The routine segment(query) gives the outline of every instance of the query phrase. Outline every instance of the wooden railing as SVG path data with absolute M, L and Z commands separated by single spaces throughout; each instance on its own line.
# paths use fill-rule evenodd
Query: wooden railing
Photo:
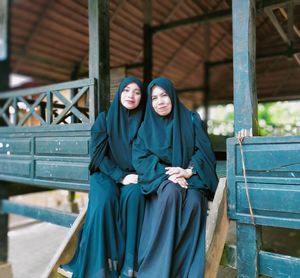
M 50 125 L 67 124 L 72 124 L 77 123 L 84 124 L 88 124 L 94 121 L 95 118 L 93 102 L 94 104 L 94 92 L 95 84 L 94 79 L 84 79 L 82 80 L 74 81 L 40 87 L 14 91 L 4 92 L 0 94 L 0 118 L 3 122 L 1 127 L 18 128 L 28 126 L 26 123 L 30 118 L 35 118 L 35 125 L 46 127 Z M 84 103 L 80 105 L 77 104 L 80 100 Z M 25 115 L 19 115 L 21 111 Z M 65 120 L 69 117 L 69 121 Z

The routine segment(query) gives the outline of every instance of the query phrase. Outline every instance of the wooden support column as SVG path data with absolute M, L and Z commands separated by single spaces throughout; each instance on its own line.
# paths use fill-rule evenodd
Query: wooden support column
M 0 0 L 0 92 L 5 91 L 9 89 L 9 84 L 10 62 L 10 37 L 9 33 L 10 27 L 9 29 L 10 23 L 10 1 L 8 0 Z
M 152 55 L 152 45 L 153 33 L 151 23 L 151 8 L 152 10 L 151 0 L 146 0 L 144 3 L 144 31 L 143 35 L 144 39 L 144 46 L 143 44 L 144 50 L 144 74 L 143 72 L 144 85 L 147 86 L 152 79 L 153 58 Z
M 90 95 L 90 103 L 95 109 L 90 118 L 93 123 L 99 112 L 107 110 L 109 105 L 110 91 L 109 61 L 109 0 L 88 0 L 89 30 L 89 78 L 95 78 L 96 82 L 96 89 L 94 95 Z
M 205 116 L 204 123 L 207 129 L 207 125 L 209 113 L 209 103 L 210 85 L 210 70 L 209 63 L 205 62 L 204 65 L 204 101 L 204 106 Z
M 247 135 L 258 135 L 257 97 L 256 88 L 256 73 L 255 69 L 256 57 L 256 28 L 255 21 L 256 17 L 255 12 L 256 9 L 254 0 L 233 0 L 232 3 L 233 12 L 232 16 L 233 30 L 233 52 L 234 74 L 234 116 L 235 114 L 234 124 L 235 134 L 244 129 L 245 129 Z
M 246 277 L 253 278 L 259 276 L 259 252 L 261 244 L 261 234 L 260 227 L 255 227 L 254 225 L 241 223 L 237 222 L 237 277 L 242 278 Z
M 9 0 L 0 0 L 0 92 L 9 89 L 10 58 L 10 24 L 11 4 Z M 1 211 L 1 201 L 8 198 L 7 186 L 6 188 L 3 184 L 0 188 L 0 275 L 2 278 L 1 274 L 5 277 L 12 277 L 12 273 L 11 266 L 7 261 L 8 257 L 8 239 L 7 235 L 8 231 L 8 214 Z M 0 108 L 4 104 L 0 101 Z M 0 125 L 3 125 L 2 119 L 1 118 Z
M 0 206 L 0 264 L 4 262 L 4 263 L 7 262 L 8 254 L 8 240 L 7 236 L 8 230 L 8 214 L 2 212 L 1 209 L 1 203 Z M 8 195 L 4 187 L 0 187 L 0 201 L 8 198 Z

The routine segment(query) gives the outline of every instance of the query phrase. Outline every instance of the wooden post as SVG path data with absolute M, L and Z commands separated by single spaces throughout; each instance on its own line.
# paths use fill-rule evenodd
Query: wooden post
M 210 63 L 206 62 L 204 64 L 204 87 L 204 106 L 205 116 L 204 123 L 206 128 L 207 128 L 207 124 L 209 115 L 209 101 L 210 87 L 209 82 L 210 84 L 210 69 L 209 64 Z
M 11 4 L 9 0 L 0 0 L 0 91 L 6 91 L 9 87 L 10 60 L 10 20 Z M 8 231 L 8 214 L 1 211 L 1 201 L 8 198 L 7 186 L 6 188 L 3 184 L 0 188 L 0 273 L 6 277 L 12 277 L 11 264 L 7 263 L 8 253 L 8 239 L 7 235 Z M 0 107 L 4 104 L 0 102 Z M 0 125 L 3 125 L 2 119 Z
M 233 43 L 234 84 L 234 112 L 235 116 L 234 123 L 235 135 L 242 130 L 246 130 L 243 134 L 248 136 L 257 135 L 258 131 L 257 114 L 257 102 L 255 69 L 256 57 L 256 38 L 255 34 L 256 28 L 255 21 L 256 17 L 255 12 L 256 9 L 254 0 L 232 0 Z M 258 253 L 260 246 L 258 237 L 255 226 L 250 224 L 245 224 L 238 221 L 237 224 L 237 277 L 258 277 Z
M 259 272 L 258 255 L 260 248 L 261 244 L 260 231 L 260 227 L 255 227 L 254 225 L 241 223 L 237 222 L 237 277 L 246 277 L 253 278 L 259 276 Z
M 146 0 L 144 3 L 144 31 L 143 35 L 144 39 L 144 46 L 143 44 L 144 50 L 144 75 L 143 73 L 144 81 L 144 85 L 147 86 L 151 80 L 152 78 L 153 59 L 152 56 L 152 43 L 153 33 L 151 25 L 151 8 L 152 10 L 151 4 L 151 0 Z
M 235 116 L 234 123 L 235 134 L 244 129 L 246 129 L 246 135 L 257 135 L 258 131 L 258 127 L 256 81 L 256 73 L 255 69 L 256 57 L 256 38 L 255 9 L 256 9 L 254 0 L 232 0 L 232 7 L 233 39 L 233 52 L 234 74 L 234 112 Z
M 10 63 L 10 27 L 9 29 L 10 23 L 10 1 L 8 0 L 0 0 L 0 92 L 5 91 L 9 89 L 9 83 Z
M 92 104 L 94 108 L 93 114 L 89 117 L 93 123 L 99 112 L 107 110 L 109 105 L 110 90 L 109 89 L 110 84 L 109 67 L 109 0 L 88 0 L 89 28 L 89 78 L 95 78 L 96 82 L 96 87 L 95 94 L 90 96 Z

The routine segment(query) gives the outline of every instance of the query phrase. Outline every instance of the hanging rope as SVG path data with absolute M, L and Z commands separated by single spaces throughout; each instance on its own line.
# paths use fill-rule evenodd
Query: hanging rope
M 244 155 L 242 145 L 243 141 L 245 137 L 245 136 L 242 135 L 240 131 L 236 136 L 237 138 L 240 148 L 242 163 L 243 173 L 246 190 L 246 194 L 249 208 L 250 213 L 253 226 L 254 224 L 255 226 L 254 216 L 250 199 L 248 186 L 246 172 L 244 157 Z

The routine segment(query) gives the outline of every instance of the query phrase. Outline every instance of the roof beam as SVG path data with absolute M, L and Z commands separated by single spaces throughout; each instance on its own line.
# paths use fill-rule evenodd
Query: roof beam
M 268 8 L 269 9 L 265 9 L 265 11 L 266 15 L 267 15 L 277 31 L 285 43 L 287 43 L 290 47 L 291 43 L 291 42 L 287 35 L 284 31 L 282 27 L 274 13 L 273 10 Z
M 211 22 L 216 22 L 223 21 L 231 19 L 232 12 L 230 8 L 225 10 L 221 10 L 213 12 L 206 13 L 201 15 L 188 18 L 171 22 L 156 26 L 153 27 L 153 32 L 156 33 L 167 30 L 176 28 L 182 26 L 194 24 L 201 24 Z

